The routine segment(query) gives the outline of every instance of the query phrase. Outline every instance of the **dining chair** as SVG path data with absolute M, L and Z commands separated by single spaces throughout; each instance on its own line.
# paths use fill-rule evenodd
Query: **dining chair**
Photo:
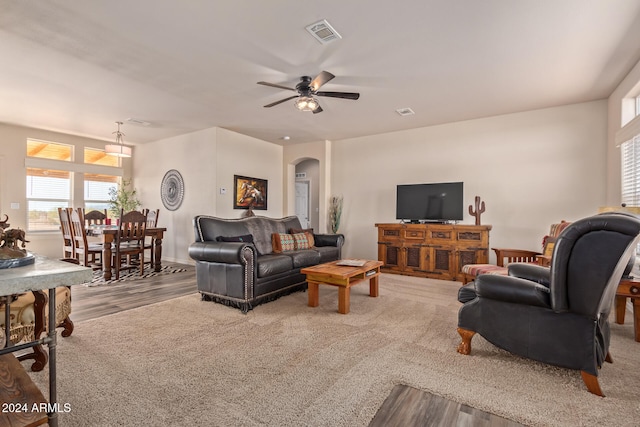
M 115 279 L 118 280 L 122 269 L 139 268 L 141 276 L 144 271 L 144 242 L 147 219 L 145 213 L 138 211 L 132 211 L 125 213 L 121 208 L 119 227 L 119 231 L 116 235 L 113 265 L 115 269 Z
M 146 216 L 147 219 L 146 224 L 147 229 L 157 227 L 158 220 L 159 214 L 159 209 L 154 210 L 144 209 L 143 212 Z M 155 243 L 155 238 L 151 236 L 147 236 L 145 240 L 144 247 L 145 250 L 149 250 L 149 263 L 152 267 L 154 265 L 155 257 L 154 249 Z
M 101 263 L 99 259 L 103 249 L 102 244 L 88 242 L 87 237 L 84 218 L 83 219 L 82 208 L 70 209 L 71 227 L 72 232 L 75 258 L 78 259 L 83 266 L 90 267 L 97 269 L 101 268 Z
M 77 258 L 74 250 L 73 237 L 71 227 L 70 212 L 71 208 L 58 208 L 58 211 L 62 235 L 63 237 L 63 258 Z
M 82 207 L 82 212 L 86 228 L 94 225 L 106 225 L 107 216 L 107 210 L 105 209 L 102 211 L 98 210 L 94 210 L 87 212 Z

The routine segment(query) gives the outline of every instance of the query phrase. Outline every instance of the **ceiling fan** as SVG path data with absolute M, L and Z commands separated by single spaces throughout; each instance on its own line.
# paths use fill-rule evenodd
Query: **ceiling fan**
M 293 88 L 262 81 L 256 83 L 258 84 L 288 90 L 296 91 L 298 94 L 283 99 L 263 106 L 269 108 L 292 99 L 298 98 L 295 102 L 296 107 L 302 111 L 312 111 L 314 114 L 322 112 L 323 110 L 315 96 L 321 96 L 355 100 L 359 99 L 360 94 L 351 92 L 342 92 L 318 91 L 319 88 L 334 78 L 334 75 L 326 71 L 323 71 L 314 78 L 307 76 L 302 76 L 299 83 Z

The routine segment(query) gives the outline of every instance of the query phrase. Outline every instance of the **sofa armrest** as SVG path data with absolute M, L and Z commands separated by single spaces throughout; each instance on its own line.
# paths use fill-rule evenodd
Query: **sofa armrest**
M 341 247 L 344 243 L 344 235 L 340 234 L 313 234 L 316 247 L 317 246 L 330 246 Z
M 541 255 L 541 253 L 539 252 L 527 250 L 504 248 L 492 248 L 496 254 L 497 261 L 497 265 L 502 267 L 506 266 L 505 259 L 507 263 L 518 262 L 536 262 L 536 255 Z
M 479 275 L 475 281 L 475 290 L 477 295 L 482 298 L 496 300 L 518 304 L 551 308 L 550 301 L 550 291 L 547 287 L 532 281 L 511 276 L 489 275 Z
M 214 242 L 208 241 L 206 242 L 197 242 L 190 244 L 188 252 L 190 257 L 197 261 L 214 262 L 232 264 L 246 264 L 246 258 L 243 254 L 244 251 L 249 250 L 255 252 L 255 246 L 242 242 Z M 256 259 L 255 256 L 251 258 Z
M 508 266 L 508 275 L 532 281 L 543 285 L 549 287 L 551 282 L 550 273 L 550 268 L 537 265 L 522 263 L 515 263 Z

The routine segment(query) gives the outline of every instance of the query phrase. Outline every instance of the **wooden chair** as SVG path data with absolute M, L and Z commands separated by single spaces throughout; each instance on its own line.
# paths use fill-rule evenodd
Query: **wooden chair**
M 102 244 L 94 243 L 89 245 L 87 238 L 85 223 L 82 212 L 82 207 L 75 210 L 71 209 L 71 225 L 73 240 L 75 258 L 79 260 L 80 264 L 95 269 L 101 268 L 101 263 L 99 260 L 103 249 Z
M 72 233 L 71 226 L 70 214 L 71 208 L 58 208 L 59 217 L 60 221 L 61 229 L 63 237 L 63 258 L 77 258 L 74 250 L 73 237 Z
M 153 228 L 157 227 L 157 225 L 159 214 L 159 209 L 154 210 L 144 209 L 143 212 L 147 217 L 146 228 Z M 154 248 L 155 242 L 153 237 L 147 237 L 145 241 L 144 249 L 149 250 L 149 254 L 150 254 L 148 263 L 152 266 L 154 265 L 155 257 Z
M 550 255 L 547 259 L 541 258 L 544 253 L 530 250 L 500 248 L 492 248 L 496 254 L 496 265 L 488 264 L 468 264 L 463 266 L 461 270 L 463 274 L 463 285 L 472 281 L 478 276 L 482 274 L 501 275 L 508 275 L 508 265 L 512 263 L 531 263 L 546 266 L 550 266 Z M 542 245 L 545 250 L 549 241 L 554 241 L 566 227 L 572 223 L 563 220 L 559 223 L 551 225 L 549 234 L 544 236 L 542 240 Z
M 132 211 L 125 214 L 121 209 L 119 231 L 116 235 L 113 265 L 115 269 L 115 279 L 119 280 L 119 274 L 121 269 L 139 268 L 141 276 L 144 271 L 144 242 L 147 219 L 145 213 L 138 211 Z
M 90 211 L 85 213 L 85 209 L 82 209 L 82 212 L 86 228 L 94 225 L 105 225 L 108 217 L 107 215 L 107 211 L 105 208 L 103 211 L 95 210 Z

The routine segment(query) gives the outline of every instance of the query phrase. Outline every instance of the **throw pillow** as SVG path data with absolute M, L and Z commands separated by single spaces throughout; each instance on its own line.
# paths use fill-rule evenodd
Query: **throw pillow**
M 295 245 L 295 249 L 298 250 L 302 250 L 309 249 L 311 248 L 310 243 L 308 238 L 309 234 L 307 233 L 297 233 L 292 235 Z
M 291 234 L 305 233 L 307 234 L 307 238 L 309 242 L 309 248 L 313 248 L 315 246 L 315 242 L 313 234 L 313 228 L 301 229 L 291 228 L 290 231 Z
M 295 242 L 291 234 L 279 233 L 272 233 L 272 249 L 274 253 L 279 253 L 291 251 L 295 250 Z
M 252 243 L 254 242 L 253 237 L 250 233 L 246 235 L 234 236 L 226 237 L 228 236 L 219 236 L 215 239 L 218 241 L 225 242 L 239 242 Z

